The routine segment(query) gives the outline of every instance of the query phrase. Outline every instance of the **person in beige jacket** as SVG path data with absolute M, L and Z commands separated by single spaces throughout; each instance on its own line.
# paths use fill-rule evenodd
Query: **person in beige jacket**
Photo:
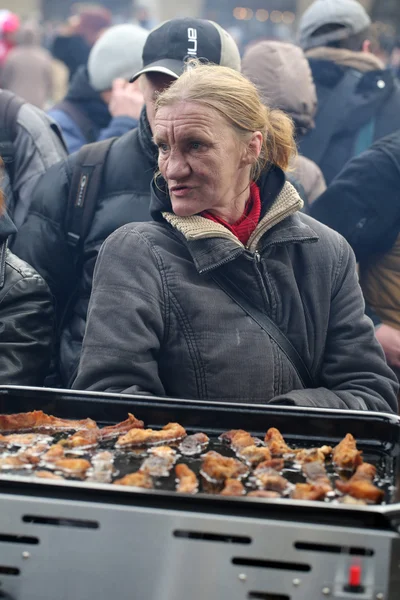
M 263 41 L 253 45 L 247 49 L 242 61 L 242 73 L 256 85 L 265 104 L 272 108 L 278 108 L 289 114 L 295 123 L 297 140 L 315 126 L 313 119 L 317 109 L 317 98 L 310 68 L 307 60 L 302 50 L 293 44 L 276 41 Z M 291 166 L 292 175 L 302 186 L 305 192 L 307 201 L 311 203 L 326 190 L 326 185 L 322 172 L 314 162 L 303 156 L 299 155 L 293 159 Z
M 45 108 L 47 103 L 52 100 L 53 92 L 53 69 L 52 58 L 49 52 L 40 46 L 40 32 L 32 25 L 27 25 L 21 29 L 19 36 L 19 43 L 8 55 L 3 68 L 0 74 L 0 83 L 2 88 L 11 91 L 33 105 L 41 109 Z

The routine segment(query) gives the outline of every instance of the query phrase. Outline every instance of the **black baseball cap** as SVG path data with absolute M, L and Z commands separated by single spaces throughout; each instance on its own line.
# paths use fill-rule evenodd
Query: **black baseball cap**
M 131 82 L 135 81 L 141 74 L 155 72 L 167 74 L 174 78 L 178 78 L 184 71 L 185 65 L 190 58 L 196 58 L 202 61 L 228 67 L 240 72 L 240 56 L 238 48 L 231 35 L 216 23 L 208 20 L 191 18 L 177 18 L 165 22 L 151 31 L 145 43 L 142 56 L 143 62 L 143 68 L 132 77 Z

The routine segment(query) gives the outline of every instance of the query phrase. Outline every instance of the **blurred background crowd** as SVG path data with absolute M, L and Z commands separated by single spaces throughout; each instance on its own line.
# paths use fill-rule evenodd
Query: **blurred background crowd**
M 243 54 L 248 47 L 260 40 L 268 39 L 295 42 L 299 20 L 312 0 L 240 0 L 224 0 L 218 3 L 211 0 L 107 0 L 95 2 L 77 3 L 69 0 L 0 0 L 0 86 L 9 89 L 41 108 L 48 109 L 64 97 L 70 80 L 79 66 L 87 62 L 91 48 L 106 29 L 113 25 L 125 23 L 135 23 L 148 30 L 169 18 L 190 16 L 210 19 L 217 22 L 231 33 Z M 396 0 L 361 0 L 371 17 L 373 23 L 370 35 L 373 52 L 389 67 L 400 72 L 400 3 Z

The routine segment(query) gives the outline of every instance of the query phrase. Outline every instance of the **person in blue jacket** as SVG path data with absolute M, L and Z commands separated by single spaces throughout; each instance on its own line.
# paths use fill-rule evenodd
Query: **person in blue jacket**
M 72 79 L 66 97 L 49 111 L 49 115 L 57 122 L 62 131 L 69 153 L 77 152 L 84 144 L 120 136 L 137 127 L 143 103 L 143 97 L 137 83 L 128 83 L 129 76 L 140 67 L 143 48 L 148 32 L 137 25 L 127 24 L 114 26 L 105 32 L 92 48 L 87 65 L 79 67 Z

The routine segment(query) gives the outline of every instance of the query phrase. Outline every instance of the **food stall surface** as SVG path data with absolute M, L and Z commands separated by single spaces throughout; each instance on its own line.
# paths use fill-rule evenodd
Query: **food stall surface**
M 0 388 L 0 414 L 5 415 L 41 410 L 62 419 L 91 419 L 104 428 L 126 420 L 129 412 L 146 427 L 159 431 L 169 423 L 178 423 L 190 435 L 201 433 L 209 437 L 202 450 L 234 459 L 231 430 L 242 430 L 261 440 L 272 427 L 280 431 L 291 449 L 334 447 L 350 432 L 366 460 L 377 468 L 376 488 L 382 504 L 343 503 L 343 494 L 330 492 L 320 501 L 296 499 L 294 492 L 257 497 L 257 482 L 256 471 L 250 471 L 248 457 L 240 463 L 242 483 L 237 496 L 222 495 L 220 489 L 208 489 L 204 454 L 192 454 L 181 440 L 172 440 L 170 453 L 197 476 L 201 491 L 189 495 L 175 491 L 175 470 L 153 479 L 148 489 L 121 484 L 124 478 L 145 463 L 148 470 L 159 466 L 157 454 L 165 454 L 165 449 L 117 451 L 113 477 L 103 479 L 104 469 L 96 473 L 96 457 L 124 445 L 124 436 L 91 454 L 86 447 L 77 460 L 90 465 L 86 478 L 67 479 L 45 466 L 46 476 L 39 478 L 34 471 L 0 470 L 0 597 L 16 600 L 95 599 L 192 600 L 209 599 L 320 600 L 324 598 L 351 600 L 398 600 L 400 596 L 400 492 L 399 479 L 400 419 L 393 415 L 376 413 L 178 400 L 4 386 Z M 293 489 L 303 475 L 294 463 L 286 462 L 281 471 Z M 69 436 L 61 436 L 56 448 L 72 446 Z M 327 476 L 337 478 L 327 465 Z

